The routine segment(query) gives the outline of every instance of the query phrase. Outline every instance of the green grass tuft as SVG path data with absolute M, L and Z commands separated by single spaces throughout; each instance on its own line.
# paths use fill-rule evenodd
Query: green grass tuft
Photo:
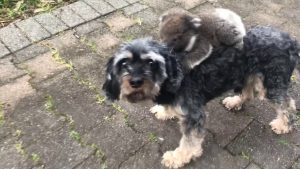
M 38 154 L 34 153 L 31 154 L 31 160 L 35 163 L 33 164 L 38 164 L 40 161 L 40 156 Z
M 149 141 L 153 142 L 157 142 L 158 140 L 157 136 L 153 133 L 149 133 L 148 137 Z
M 73 139 L 79 142 L 81 142 L 81 135 L 76 131 L 72 130 L 71 132 L 70 130 L 69 136 Z
M 46 98 L 45 105 L 44 105 L 46 110 L 50 112 L 53 112 L 55 109 L 54 101 L 51 95 L 47 95 Z
M 3 111 L 4 107 L 3 105 L 0 101 L 0 128 L 5 122 L 4 113 L 4 109 Z

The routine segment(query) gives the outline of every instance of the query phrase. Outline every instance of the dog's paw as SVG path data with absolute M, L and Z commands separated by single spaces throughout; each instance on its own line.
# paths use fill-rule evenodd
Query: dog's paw
M 234 96 L 232 97 L 226 97 L 222 102 L 227 109 L 230 110 L 234 109 L 235 110 L 240 110 L 242 106 L 242 100 L 240 96 Z
M 160 120 L 165 120 L 174 118 L 174 116 L 166 112 L 166 110 L 164 106 L 158 105 L 153 106 L 151 109 L 150 107 L 150 112 L 154 114 L 155 114 L 156 118 Z
M 283 119 L 278 118 L 276 119 L 275 119 L 271 122 L 269 124 L 274 133 L 279 134 L 283 134 L 288 133 L 291 131 L 291 127 L 288 124 L 287 125 Z
M 162 158 L 164 159 L 161 162 L 163 165 L 169 168 L 173 168 L 176 169 L 182 167 L 191 160 L 189 158 L 188 161 L 184 155 L 183 153 L 181 156 L 176 151 L 177 150 L 173 151 L 169 151 L 165 152 Z

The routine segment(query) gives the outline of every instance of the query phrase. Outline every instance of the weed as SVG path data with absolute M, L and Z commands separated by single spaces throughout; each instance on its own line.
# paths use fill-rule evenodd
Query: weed
M 14 134 L 14 136 L 18 137 L 18 138 L 23 134 L 21 130 L 16 130 Z
M 20 153 L 22 155 L 26 155 L 25 149 L 24 148 L 22 142 L 19 142 L 15 144 L 15 147 L 18 153 Z
M 45 105 L 44 105 L 46 110 L 50 112 L 54 112 L 55 108 L 54 101 L 51 95 L 48 95 L 44 98 L 46 98 Z
M 86 37 L 82 37 L 81 39 L 80 37 L 80 41 L 84 44 L 88 46 L 92 51 L 97 52 L 97 46 L 95 42 L 93 41 L 88 40 Z
M 289 142 L 287 140 L 283 139 L 279 139 L 278 142 L 280 144 L 287 146 L 289 145 Z
M 244 159 L 249 160 L 250 160 L 250 155 L 249 154 L 244 152 L 243 150 L 241 155 Z
M 158 140 L 157 136 L 153 133 L 149 133 L 148 137 L 149 141 L 153 142 L 157 142 Z
M 81 135 L 76 131 L 72 130 L 71 132 L 70 130 L 69 136 L 73 139 L 79 142 L 81 142 Z
M 74 70 L 74 66 L 72 62 L 71 61 L 67 61 L 63 58 L 61 56 L 58 50 L 59 49 L 53 48 L 55 47 L 50 47 L 52 55 L 52 57 L 57 63 L 62 64 L 67 67 L 67 68 L 69 71 L 73 71 Z
M 33 164 L 38 164 L 40 161 L 40 156 L 38 154 L 34 153 L 31 154 L 31 160 L 35 163 Z
M 134 22 L 141 26 L 143 23 L 143 19 L 139 17 L 138 17 L 134 19 Z
M 3 107 L 4 107 L 2 103 L 0 101 L 0 128 L 4 123 L 5 121 L 4 116 L 4 112 Z
M 103 104 L 105 101 L 107 99 L 99 94 L 97 94 L 96 97 L 96 102 L 99 104 Z

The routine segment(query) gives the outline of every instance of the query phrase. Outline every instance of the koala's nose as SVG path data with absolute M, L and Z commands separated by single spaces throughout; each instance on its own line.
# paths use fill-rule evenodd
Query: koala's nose
M 131 87 L 136 88 L 138 88 L 142 86 L 144 82 L 142 78 L 138 77 L 135 77 L 131 79 L 130 82 Z

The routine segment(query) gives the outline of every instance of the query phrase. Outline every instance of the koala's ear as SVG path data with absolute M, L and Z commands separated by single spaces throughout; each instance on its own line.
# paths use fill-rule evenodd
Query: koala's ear
M 114 57 L 110 58 L 106 66 L 106 78 L 102 88 L 102 90 L 104 90 L 106 97 L 110 100 L 114 101 L 119 99 L 120 91 L 120 85 L 118 80 L 113 70 L 114 69 L 113 65 Z
M 160 16 L 159 19 L 160 23 L 164 21 L 166 20 L 164 19 L 166 19 L 168 15 L 166 14 L 164 14 Z
M 190 24 L 194 29 L 198 29 L 201 25 L 202 24 L 202 20 L 198 17 L 194 17 L 188 16 L 188 18 L 187 19 Z

